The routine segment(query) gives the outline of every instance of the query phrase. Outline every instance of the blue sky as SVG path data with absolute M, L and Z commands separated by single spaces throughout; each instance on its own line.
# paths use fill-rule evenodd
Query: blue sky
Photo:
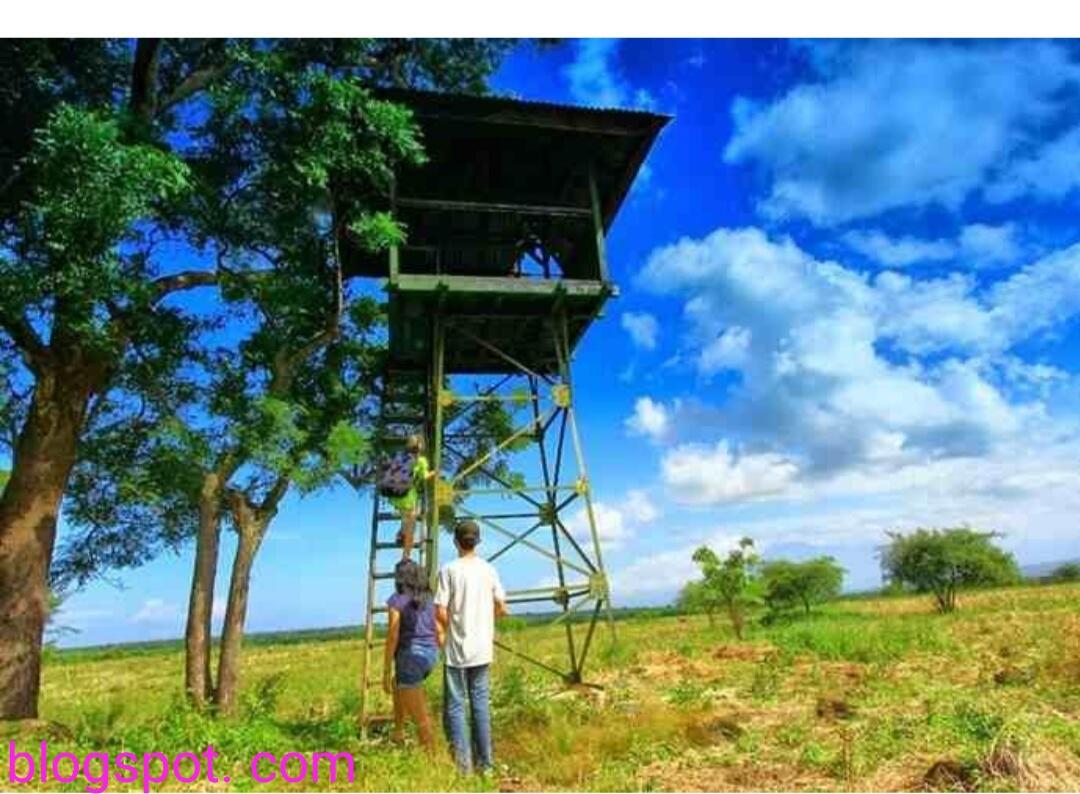
M 875 553 L 887 530 L 966 523 L 999 531 L 1023 564 L 1080 556 L 1080 460 L 1077 322 L 1080 306 L 1080 234 L 1075 223 L 1080 173 L 1080 54 L 1072 44 L 1052 42 L 852 42 L 587 40 L 513 54 L 495 79 L 496 90 L 528 98 L 593 105 L 645 107 L 672 115 L 609 236 L 610 268 L 622 291 L 578 349 L 575 364 L 577 406 L 617 603 L 663 603 L 694 573 L 689 554 L 702 542 L 722 550 L 747 533 L 768 557 L 833 554 L 848 568 L 848 588 L 876 587 L 880 580 Z M 369 502 L 344 488 L 288 501 L 271 528 L 254 573 L 248 623 L 252 630 L 355 624 L 362 620 Z M 60 622 L 80 629 L 67 643 L 82 644 L 180 635 L 191 565 L 190 549 L 99 584 L 69 598 Z M 507 583 L 528 586 L 544 578 L 542 566 L 524 562 L 503 567 Z

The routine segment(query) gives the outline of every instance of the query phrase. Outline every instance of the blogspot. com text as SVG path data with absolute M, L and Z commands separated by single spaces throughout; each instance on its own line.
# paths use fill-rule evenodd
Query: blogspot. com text
M 85 792 L 100 794 L 114 785 L 140 784 L 144 793 L 171 783 L 190 784 L 202 780 L 212 783 L 231 783 L 231 777 L 214 769 L 219 756 L 212 745 L 201 752 L 181 752 L 171 756 L 161 752 L 131 753 L 90 752 L 82 756 L 67 752 L 50 753 L 47 742 L 42 742 L 35 751 L 20 750 L 12 740 L 7 747 L 6 781 L 11 788 L 32 783 L 73 783 L 80 780 L 85 782 Z M 287 752 L 279 756 L 269 752 L 259 752 L 252 756 L 246 768 L 251 780 L 260 783 L 306 784 L 322 782 L 355 781 L 354 757 L 348 753 L 317 752 L 313 753 Z

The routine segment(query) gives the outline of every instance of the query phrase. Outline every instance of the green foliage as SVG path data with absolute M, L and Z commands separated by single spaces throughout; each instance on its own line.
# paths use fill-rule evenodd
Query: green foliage
M 971 587 L 1012 585 L 1020 582 L 1020 572 L 1013 556 L 994 545 L 993 541 L 999 534 L 962 527 L 949 529 L 919 529 L 907 534 L 889 532 L 890 542 L 881 552 L 882 569 L 888 581 L 897 582 L 918 592 L 932 593 L 939 611 L 945 613 L 955 610 L 958 590 Z
M 1057 566 L 1049 575 L 1048 579 L 1052 582 L 1075 582 L 1080 581 L 1080 562 L 1069 562 Z M 0 480 L 0 485 L 2 485 L 2 478 Z
M 801 607 L 807 615 L 813 606 L 827 601 L 838 596 L 843 582 L 844 570 L 832 557 L 821 557 L 801 562 L 778 560 L 765 562 L 760 569 L 765 602 L 770 610 L 777 612 Z
M 282 482 L 307 494 L 327 485 L 345 469 L 363 467 L 370 459 L 371 396 L 385 349 L 384 309 L 373 299 L 351 293 L 340 270 L 339 231 L 347 228 L 355 245 L 376 253 L 404 239 L 405 230 L 383 209 L 394 173 L 425 161 L 418 130 L 407 107 L 373 96 L 372 87 L 402 82 L 450 90 L 478 90 L 510 42 L 465 40 L 453 44 L 434 40 L 317 40 L 213 41 L 172 42 L 159 52 L 157 106 L 138 124 L 119 111 L 107 123 L 91 112 L 82 123 L 106 143 L 114 142 L 127 166 L 126 183 L 145 181 L 173 163 L 180 170 L 160 179 L 170 190 L 156 197 L 156 232 L 168 232 L 217 266 L 212 268 L 220 299 L 195 323 L 170 329 L 169 339 L 191 341 L 136 377 L 135 356 L 122 358 L 124 392 L 110 402 L 114 415 L 92 423 L 68 501 L 70 518 L 80 531 L 69 537 L 53 570 L 57 581 L 79 583 L 111 567 L 137 565 L 193 535 L 202 476 L 217 469 L 233 473 L 227 486 L 259 504 Z M 195 68 L 215 74 L 205 89 L 181 99 L 191 113 L 160 112 Z M 113 201 L 117 221 L 109 229 L 130 229 L 118 216 L 127 205 Z M 137 426 L 129 423 L 131 405 L 140 406 Z M 151 256 L 130 257 L 150 271 Z M 432 60 L 435 51 L 449 60 Z
M 744 537 L 735 548 L 722 560 L 709 547 L 703 546 L 694 551 L 693 561 L 697 563 L 702 573 L 702 580 L 690 583 L 680 594 L 680 605 L 684 608 L 704 611 L 712 624 L 714 613 L 721 609 L 726 611 L 736 635 L 739 639 L 743 638 L 747 610 L 751 605 L 760 601 L 760 581 L 758 577 L 759 559 L 753 549 L 753 540 Z
M 768 639 L 790 657 L 809 653 L 820 659 L 832 661 L 846 661 L 871 664 L 895 662 L 915 653 L 944 652 L 953 650 L 955 645 L 939 623 L 927 621 L 921 617 L 913 619 L 874 619 L 868 616 L 828 615 L 816 615 L 810 620 L 777 625 L 771 628 Z

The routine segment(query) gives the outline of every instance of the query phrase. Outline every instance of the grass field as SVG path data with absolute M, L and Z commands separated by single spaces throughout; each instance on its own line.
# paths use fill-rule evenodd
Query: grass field
M 350 751 L 357 762 L 355 784 L 262 785 L 262 789 L 321 788 L 384 790 L 502 789 L 681 790 L 1077 790 L 1080 786 L 1080 585 L 1013 588 L 968 595 L 955 615 L 935 615 L 927 598 L 854 599 L 833 603 L 811 617 L 769 626 L 754 625 L 746 641 L 737 643 L 721 621 L 713 630 L 702 616 L 631 617 L 617 622 L 617 642 L 598 634 L 591 679 L 603 689 L 566 690 L 549 674 L 503 654 L 494 669 L 493 700 L 498 775 L 490 780 L 457 777 L 447 758 L 424 759 L 412 744 L 396 748 L 381 734 L 361 743 L 355 728 L 360 643 L 337 635 L 254 643 L 246 650 L 243 716 L 233 721 L 217 721 L 188 710 L 180 697 L 182 658 L 176 646 L 67 651 L 51 655 L 45 671 L 42 722 L 3 729 L 6 783 L 8 740 L 30 748 L 45 738 L 51 752 L 199 752 L 211 742 L 232 784 L 167 784 L 167 789 L 257 789 L 246 768 L 256 752 Z M 538 656 L 559 660 L 566 641 L 559 627 L 518 626 L 502 632 Z M 434 675 L 428 689 L 437 709 L 441 676 Z M 55 787 L 83 790 L 84 782 Z

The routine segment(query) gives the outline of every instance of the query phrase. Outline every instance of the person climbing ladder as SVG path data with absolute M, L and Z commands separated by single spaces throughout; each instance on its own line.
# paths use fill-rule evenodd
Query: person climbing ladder
M 424 452 L 424 442 L 422 436 L 415 434 L 407 438 L 404 452 L 394 456 L 385 463 L 379 479 L 379 490 L 390 501 L 401 519 L 401 524 L 395 542 L 403 548 L 402 560 L 410 560 L 414 542 L 416 518 L 420 509 L 420 494 L 427 481 L 435 478 L 436 472 L 432 471 Z

